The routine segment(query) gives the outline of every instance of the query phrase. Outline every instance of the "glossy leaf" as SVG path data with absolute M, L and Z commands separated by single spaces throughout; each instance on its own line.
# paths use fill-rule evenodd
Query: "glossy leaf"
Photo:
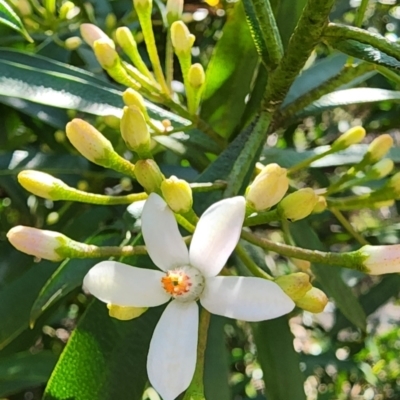
M 32 43 L 33 41 L 17 14 L 14 11 L 7 3 L 5 0 L 0 0 L 0 23 L 5 25 L 18 32 L 25 37 L 25 39 Z

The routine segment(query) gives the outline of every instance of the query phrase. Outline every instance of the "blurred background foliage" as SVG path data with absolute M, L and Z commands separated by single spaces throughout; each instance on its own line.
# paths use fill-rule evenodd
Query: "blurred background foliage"
M 79 24 L 91 21 L 111 36 L 118 26 L 127 26 L 133 30 L 144 60 L 148 62 L 138 22 L 130 0 L 57 1 L 52 11 L 45 0 L 11 0 L 10 4 L 21 19 L 34 43 L 29 43 L 17 31 L 0 24 L 0 385 L 0 398 L 15 400 L 41 399 L 50 376 L 70 336 L 91 300 L 81 289 L 82 279 L 94 260 L 67 260 L 59 264 L 41 261 L 38 266 L 32 258 L 15 250 L 6 239 L 6 232 L 15 225 L 21 224 L 59 231 L 76 240 L 106 245 L 117 245 L 124 242 L 127 231 L 136 231 L 134 217 L 127 213 L 124 206 L 107 207 L 65 202 L 55 203 L 32 196 L 17 184 L 16 174 L 24 169 L 36 169 L 53 174 L 72 186 L 97 193 L 122 194 L 137 189 L 129 179 L 88 162 L 69 144 L 64 132 L 65 124 L 76 115 L 92 123 L 110 139 L 120 155 L 126 151 L 112 116 L 121 105 L 120 87 L 105 74 L 88 45 L 79 43 Z M 342 278 L 361 305 L 368 318 L 366 333 L 343 315 L 332 301 L 324 313 L 315 315 L 305 312 L 291 316 L 290 325 L 293 337 L 280 338 L 280 320 L 274 329 L 257 326 L 253 335 L 250 324 L 221 319 L 217 322 L 225 337 L 215 335 L 214 342 L 226 350 L 217 352 L 211 368 L 205 371 L 210 400 L 275 399 L 274 390 L 286 389 L 265 387 L 263 376 L 267 370 L 258 356 L 255 341 L 258 335 L 266 335 L 270 341 L 291 340 L 299 357 L 307 400 L 362 399 L 369 400 L 400 399 L 400 309 L 398 303 L 400 276 L 371 277 L 352 271 L 343 271 Z M 183 19 L 197 38 L 192 57 L 213 72 L 204 95 L 202 115 L 224 137 L 234 137 L 257 110 L 261 93 L 257 91 L 266 79 L 250 36 L 241 3 L 213 0 L 207 2 L 185 1 Z M 372 70 L 344 87 L 390 89 L 391 96 L 370 97 L 369 93 L 360 100 L 333 103 L 306 108 L 285 122 L 281 136 L 271 135 L 260 159 L 265 163 L 276 162 L 288 167 L 316 151 L 353 125 L 362 124 L 368 131 L 365 143 L 351 148 L 345 153 L 325 158 L 310 170 L 312 178 L 323 185 L 328 176 L 335 176 L 346 166 L 360 159 L 368 143 L 381 133 L 390 133 L 398 147 L 400 139 L 399 79 L 395 81 Z M 97 329 L 115 333 L 101 344 L 110 363 L 126 365 L 123 375 L 129 380 L 132 372 L 139 383 L 135 389 L 111 390 L 102 396 L 92 386 L 101 386 L 99 381 L 87 383 L 86 393 L 96 392 L 95 399 L 141 399 L 146 380 L 124 353 L 134 346 L 142 361 L 149 338 L 145 333 L 132 341 L 117 322 L 108 318 L 105 308 L 94 302 L 90 307 L 98 309 L 102 324 L 85 319 L 77 336 Z M 198 144 L 179 138 L 156 155 L 165 175 L 174 174 L 193 182 L 216 153 Z M 357 210 L 348 214 L 351 221 L 372 244 L 399 242 L 399 205 L 373 210 Z M 339 249 L 355 249 L 355 241 L 340 225 L 331 213 L 311 216 L 309 224 L 319 235 L 307 237 L 303 224 L 294 224 L 292 233 L 304 247 Z M 339 72 L 348 57 L 326 45 L 320 45 L 287 97 L 287 103 Z M 370 0 L 362 26 L 395 42 L 400 35 L 400 2 L 395 0 Z M 286 45 L 306 0 L 272 0 L 283 41 Z M 360 1 L 338 0 L 331 14 L 331 21 L 353 25 Z M 162 0 L 156 0 L 153 19 L 159 53 L 163 59 L 165 38 L 165 5 Z M 132 322 L 133 331 L 150 331 L 158 315 L 156 311 Z M 269 269 L 292 270 L 288 261 L 275 255 L 266 255 Z M 67 399 L 57 381 L 44 399 Z M 63 367 L 85 371 L 85 359 L 77 367 L 71 354 L 65 354 Z M 269 237 L 278 239 L 280 232 L 269 225 L 265 231 Z M 389 154 L 396 163 L 400 163 L 400 151 L 396 149 Z M 183 96 L 177 67 L 175 90 Z M 87 364 L 97 359 L 88 346 Z M 143 398 L 157 399 L 156 394 L 148 389 Z M 243 100 L 251 92 L 251 99 L 244 108 Z M 116 354 L 110 350 L 112 344 L 120 346 Z M 220 381 L 225 372 L 230 385 Z M 187 144 L 184 150 L 176 148 L 176 143 Z M 304 174 L 304 182 L 311 178 Z

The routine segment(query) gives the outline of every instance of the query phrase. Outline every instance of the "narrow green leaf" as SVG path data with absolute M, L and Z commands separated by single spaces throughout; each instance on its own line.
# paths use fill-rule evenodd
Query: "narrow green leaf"
M 290 330 L 287 317 L 283 316 L 275 319 L 261 322 L 253 325 L 253 329 L 255 341 L 257 348 L 257 356 L 263 371 L 263 377 L 265 384 L 265 390 L 268 400 L 305 400 L 304 383 L 305 378 L 300 370 L 300 363 L 299 356 L 295 351 L 293 345 L 293 336 Z
M 31 389 L 44 383 L 48 380 L 58 358 L 51 351 L 44 351 L 34 354 L 28 351 L 26 352 L 17 353 L 0 359 L 0 397 L 7 396 L 27 389 Z
M 17 14 L 13 10 L 7 3 L 5 0 L 0 0 L 0 23 L 6 25 L 12 29 L 22 34 L 29 42 L 33 43 L 33 40 L 28 33 Z
M 237 1 L 224 26 L 222 38 L 218 41 L 213 53 L 206 75 L 206 83 L 201 111 L 201 115 L 222 137 L 229 138 L 237 127 L 244 111 L 245 99 L 250 91 L 250 87 L 258 61 L 257 53 L 246 22 L 242 3 Z
M 328 265 L 316 264 L 312 264 L 312 270 L 321 288 L 326 294 L 334 299 L 337 306 L 341 311 L 345 317 L 357 327 L 365 332 L 366 328 L 366 315 L 358 300 L 349 287 L 344 282 L 341 276 L 341 269 L 337 267 L 333 267 Z M 307 249 L 320 250 L 324 250 L 324 246 L 314 231 L 308 225 L 305 221 L 300 221 L 295 223 L 290 224 L 290 230 L 297 245 Z

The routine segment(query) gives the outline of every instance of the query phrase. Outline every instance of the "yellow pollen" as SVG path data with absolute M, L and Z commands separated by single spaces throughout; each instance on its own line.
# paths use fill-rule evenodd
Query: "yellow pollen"
M 192 284 L 188 275 L 183 271 L 181 270 L 168 271 L 166 276 L 161 279 L 164 290 L 168 293 L 173 296 L 178 296 L 188 292 Z

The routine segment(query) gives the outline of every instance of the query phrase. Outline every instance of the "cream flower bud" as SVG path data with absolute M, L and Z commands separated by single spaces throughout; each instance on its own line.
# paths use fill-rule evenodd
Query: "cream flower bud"
M 20 16 L 24 17 L 28 16 L 32 14 L 32 9 L 31 5 L 28 0 L 16 0 L 13 4 L 17 9 L 19 13 Z
M 49 174 L 43 172 L 32 170 L 24 170 L 18 174 L 17 179 L 21 186 L 28 191 L 39 197 L 51 200 L 59 200 L 65 198 L 63 197 L 65 190 L 69 188 L 64 182 L 59 179 L 55 178 Z
M 103 136 L 98 130 L 84 120 L 75 118 L 66 125 L 66 133 L 68 138 L 72 144 L 84 157 L 93 162 L 100 165 L 104 165 L 108 161 L 110 153 L 114 153 L 113 147 L 110 141 Z
M 315 193 L 313 189 L 309 188 L 304 188 L 290 194 L 281 201 L 278 205 L 278 211 L 281 216 L 293 222 L 305 218 L 311 214 L 318 200 L 318 197 Z
M 295 302 L 298 307 L 310 312 L 314 313 L 318 313 L 323 312 L 328 302 L 328 298 L 324 292 L 318 288 L 312 287 L 303 297 Z
M 59 19 L 62 20 L 73 18 L 76 14 L 74 11 L 75 7 L 76 7 L 74 3 L 70 1 L 65 1 L 61 6 L 59 10 Z
M 362 263 L 367 270 L 365 272 L 372 275 L 379 275 L 389 273 L 400 273 L 400 245 L 385 245 L 377 246 L 365 245 L 355 253 L 362 257 Z
M 127 27 L 119 27 L 116 31 L 115 35 L 117 42 L 121 47 L 124 51 L 128 50 L 133 47 L 137 48 L 137 44 L 132 34 L 131 30 Z
M 311 264 L 308 260 L 304 260 L 295 258 L 291 258 L 292 263 L 300 270 L 304 272 L 306 272 L 310 270 Z
M 350 146 L 351 145 L 356 144 L 360 142 L 364 139 L 366 132 L 364 128 L 360 126 L 357 126 L 350 129 L 344 133 L 332 144 L 332 148 L 336 148 L 338 150 L 344 149 Z
M 144 117 L 142 113 L 137 106 L 126 106 L 123 110 L 123 115 L 121 119 L 120 127 L 122 136 L 127 146 L 136 152 L 140 153 L 143 152 L 148 152 L 150 148 L 150 134 Z
M 144 100 L 143 96 L 138 92 L 131 88 L 128 88 L 128 89 L 124 91 L 122 96 L 124 102 L 126 106 L 134 106 L 138 107 L 143 114 L 147 114 L 147 109 Z
M 383 134 L 378 137 L 372 141 L 367 150 L 366 156 L 371 163 L 378 161 L 386 155 L 386 154 L 393 145 L 393 140 L 391 136 L 387 134 Z
M 316 203 L 312 212 L 315 213 L 321 213 L 327 209 L 327 202 L 325 197 L 323 196 L 318 196 L 317 203 Z
M 112 317 L 122 321 L 131 320 L 137 318 L 142 315 L 142 314 L 148 310 L 148 307 L 136 307 L 122 306 L 111 304 L 107 304 L 107 309 L 108 307 L 110 317 Z
M 275 281 L 281 288 L 285 293 L 295 301 L 302 298 L 312 287 L 309 275 L 303 272 L 294 273 L 276 278 Z
M 367 175 L 371 175 L 374 179 L 380 179 L 384 177 L 385 177 L 391 173 L 394 167 L 394 163 L 391 159 L 387 158 L 383 159 L 382 159 L 372 166 L 370 171 L 368 171 Z
M 182 53 L 190 53 L 190 52 L 195 40 L 195 36 L 190 33 L 186 25 L 181 21 L 175 21 L 171 26 L 171 38 L 174 49 L 177 54 Z
M 389 180 L 388 185 L 391 189 L 393 189 L 396 194 L 400 194 L 400 172 L 398 172 L 392 176 Z
M 164 180 L 161 184 L 161 191 L 164 198 L 169 207 L 176 213 L 185 213 L 189 211 L 192 207 L 193 203 L 192 191 L 190 185 L 185 180 L 179 179 L 175 176 L 171 176 L 170 178 Z
M 277 204 L 283 197 L 287 191 L 289 186 L 289 182 L 287 176 L 286 177 L 287 170 L 281 167 L 276 163 L 266 165 L 248 188 L 246 194 L 246 199 L 250 206 L 256 210 L 259 211 L 265 210 Z
M 68 50 L 74 50 L 78 48 L 82 44 L 82 40 L 79 37 L 75 36 L 73 37 L 71 37 L 65 40 L 65 45 Z
M 107 39 L 99 39 L 94 42 L 93 47 L 94 52 L 96 57 L 102 68 L 107 69 L 111 69 L 115 67 L 120 61 L 119 55 L 114 48 Z
M 20 251 L 38 258 L 53 261 L 62 261 L 65 257 L 58 251 L 67 245 L 70 239 L 65 236 L 61 233 L 23 226 L 16 226 L 7 232 L 7 238 L 14 247 Z
M 115 49 L 115 45 L 113 41 L 99 28 L 96 25 L 88 23 L 83 23 L 80 27 L 80 32 L 83 39 L 89 46 L 93 48 L 94 44 L 96 41 L 101 39 L 107 41 L 108 41 L 110 46 Z
M 171 26 L 173 22 L 174 22 L 180 19 L 182 15 L 183 9 L 183 0 L 167 0 L 166 9 L 166 13 L 168 25 Z
M 200 88 L 204 85 L 205 81 L 205 74 L 204 69 L 201 64 L 197 63 L 190 66 L 188 73 L 188 81 L 190 85 L 191 86 L 196 89 Z
M 162 181 L 165 179 L 158 166 L 156 162 L 150 159 L 140 160 L 136 163 L 135 168 L 135 175 L 137 180 L 147 193 L 158 192 L 160 188 Z
M 136 12 L 151 11 L 152 7 L 152 0 L 133 0 L 134 7 L 136 11 Z

